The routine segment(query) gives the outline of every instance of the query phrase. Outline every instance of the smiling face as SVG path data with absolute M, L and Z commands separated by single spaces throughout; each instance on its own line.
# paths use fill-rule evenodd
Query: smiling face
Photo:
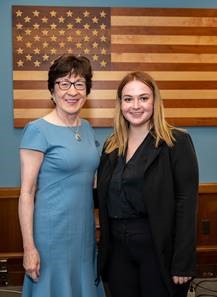
M 56 108 L 59 112 L 64 113 L 70 115 L 78 115 L 81 109 L 85 103 L 86 101 L 86 87 L 85 80 L 84 78 L 80 76 L 76 76 L 72 74 L 73 75 L 67 75 L 63 77 L 56 79 L 54 87 L 54 90 L 52 94 L 54 100 L 56 104 Z M 69 83 L 69 82 L 72 82 L 71 87 Z M 67 90 L 67 84 L 69 88 Z
M 153 114 L 153 109 L 154 101 L 152 89 L 142 82 L 138 80 L 132 80 L 126 84 L 122 90 L 121 103 L 121 110 L 124 117 L 129 123 L 130 126 L 141 126 L 145 125 L 145 126 L 149 127 L 149 123 L 151 118 Z

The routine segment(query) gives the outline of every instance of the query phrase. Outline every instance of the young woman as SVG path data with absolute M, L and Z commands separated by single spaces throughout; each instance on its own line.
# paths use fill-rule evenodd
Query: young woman
M 165 119 L 162 99 L 155 81 L 148 74 L 141 72 L 133 72 L 125 76 L 120 83 L 117 92 L 117 100 L 114 121 L 114 132 L 105 143 L 98 172 L 98 183 L 97 188 L 99 201 L 101 233 L 99 248 L 98 267 L 103 278 L 108 284 L 112 297 L 153 297 L 186 296 L 190 280 L 195 272 L 196 224 L 196 208 L 198 185 L 198 167 L 195 151 L 189 134 L 168 124 Z

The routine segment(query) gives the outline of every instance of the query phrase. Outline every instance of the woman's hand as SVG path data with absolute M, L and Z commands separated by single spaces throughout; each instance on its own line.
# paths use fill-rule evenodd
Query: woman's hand
M 174 283 L 177 284 L 181 284 L 179 285 L 184 284 L 186 283 L 192 279 L 192 277 L 180 276 L 173 276 L 172 278 Z
M 38 252 L 36 248 L 31 248 L 33 249 L 25 250 L 24 251 L 23 265 L 27 275 L 33 279 L 35 281 L 37 281 L 39 279 L 40 273 L 40 257 Z

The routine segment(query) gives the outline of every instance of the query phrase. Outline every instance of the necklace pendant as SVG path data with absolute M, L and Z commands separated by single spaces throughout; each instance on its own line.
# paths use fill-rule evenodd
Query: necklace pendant
M 81 137 L 79 133 L 77 131 L 75 134 L 75 139 L 80 142 L 81 141 Z

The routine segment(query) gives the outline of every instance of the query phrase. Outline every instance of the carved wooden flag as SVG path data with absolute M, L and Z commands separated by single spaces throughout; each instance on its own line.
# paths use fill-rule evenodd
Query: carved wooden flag
M 93 88 L 82 111 L 82 116 L 90 121 L 95 127 L 107 127 L 112 126 L 117 87 L 118 83 L 127 72 L 139 70 L 148 72 L 158 83 L 166 110 L 166 117 L 170 123 L 180 126 L 217 126 L 217 9 L 116 8 L 70 7 L 24 6 L 13 6 L 12 12 L 13 18 L 13 86 L 14 108 L 14 127 L 22 127 L 29 121 L 42 116 L 49 112 L 53 106 L 47 86 L 47 73 L 53 60 L 62 54 L 69 53 L 87 56 L 91 61 L 94 71 Z

